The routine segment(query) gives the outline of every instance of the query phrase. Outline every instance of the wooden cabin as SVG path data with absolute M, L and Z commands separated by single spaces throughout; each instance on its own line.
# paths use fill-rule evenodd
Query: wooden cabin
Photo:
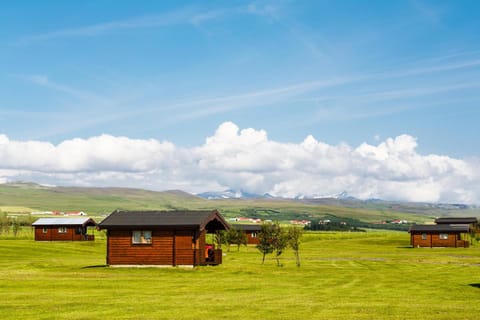
M 98 224 L 91 218 L 83 217 L 81 218 L 41 218 L 32 223 L 35 230 L 35 241 L 94 241 L 94 235 L 87 234 L 88 227 L 94 227 Z
M 411 245 L 414 247 L 447 247 L 464 248 L 469 247 L 470 241 L 469 239 L 470 235 L 470 229 L 469 225 L 461 224 L 456 225 L 444 224 L 438 224 L 436 225 L 412 225 L 409 230 L 411 239 Z
M 259 244 L 259 240 L 258 235 L 261 230 L 261 225 L 245 224 L 236 224 L 231 226 L 231 227 L 242 231 L 246 234 L 247 238 L 247 244 L 252 244 L 256 245 Z
M 107 264 L 111 266 L 146 265 L 156 266 L 160 265 L 175 266 L 217 265 L 222 263 L 222 250 L 214 248 L 214 244 L 206 244 L 206 235 L 230 228 L 228 224 L 217 210 L 212 211 L 114 211 L 99 224 L 99 229 L 107 229 Z

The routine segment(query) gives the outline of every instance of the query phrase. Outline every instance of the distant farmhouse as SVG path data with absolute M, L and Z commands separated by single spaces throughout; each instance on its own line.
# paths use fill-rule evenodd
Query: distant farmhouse
M 411 245 L 414 247 L 447 247 L 464 248 L 469 247 L 472 238 L 478 231 L 478 222 L 477 218 L 468 217 L 466 218 L 439 218 L 435 220 L 436 225 L 412 225 L 409 230 L 411 239 Z
M 96 227 L 96 222 L 91 218 L 84 217 L 80 218 L 41 218 L 35 221 L 32 225 L 35 229 L 35 241 L 93 241 L 95 236 L 87 234 L 88 227 Z
M 213 244 L 206 244 L 206 234 L 229 229 L 228 224 L 217 210 L 212 211 L 114 211 L 99 224 L 99 229 L 107 229 L 107 264 L 111 266 L 150 265 L 182 266 L 215 265 L 222 263 L 222 250 L 214 248 Z

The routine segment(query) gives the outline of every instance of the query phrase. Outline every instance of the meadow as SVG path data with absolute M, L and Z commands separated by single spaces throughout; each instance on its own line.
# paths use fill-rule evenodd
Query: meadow
M 301 267 L 296 267 L 293 253 L 287 250 L 282 256 L 283 267 L 277 267 L 272 256 L 262 266 L 260 253 L 253 247 L 232 248 L 228 252 L 225 247 L 224 263 L 219 266 L 188 268 L 111 268 L 105 266 L 106 240 L 99 233 L 95 242 L 70 243 L 66 242 L 34 242 L 30 231 L 26 229 L 15 239 L 7 237 L 0 238 L 0 318 L 6 319 L 265 319 L 476 319 L 480 310 L 480 244 L 475 244 L 467 249 L 409 249 L 409 235 L 405 232 L 328 233 L 305 233 L 301 248 Z

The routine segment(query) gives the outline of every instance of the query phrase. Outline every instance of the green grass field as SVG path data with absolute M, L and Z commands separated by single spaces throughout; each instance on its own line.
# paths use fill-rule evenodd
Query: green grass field
M 0 239 L 0 319 L 7 319 L 412 319 L 477 319 L 480 309 L 480 244 L 467 249 L 409 249 L 409 234 L 399 232 L 335 233 L 308 233 L 304 235 L 301 251 L 302 266 L 297 269 L 292 252 L 286 251 L 282 257 L 283 267 L 277 267 L 271 257 L 262 266 L 260 253 L 253 247 L 242 247 L 238 253 L 234 247 L 227 252 L 222 265 L 214 267 L 199 267 L 190 269 L 174 268 L 105 268 L 105 240 L 99 236 L 95 242 L 70 243 L 66 242 L 34 242 L 29 232 L 24 230 L 18 239 Z

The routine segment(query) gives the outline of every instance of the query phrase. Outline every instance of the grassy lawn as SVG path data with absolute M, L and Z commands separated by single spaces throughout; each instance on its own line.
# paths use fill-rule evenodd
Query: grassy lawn
M 392 232 L 370 232 L 365 233 L 305 233 L 301 249 L 302 266 L 297 269 L 292 252 L 286 251 L 282 257 L 283 267 L 277 267 L 271 257 L 261 266 L 261 255 L 252 247 L 242 247 L 238 253 L 234 247 L 227 252 L 222 265 L 215 267 L 200 267 L 191 269 L 171 268 L 105 268 L 105 240 L 98 237 L 96 242 L 71 243 L 63 242 L 35 242 L 25 235 L 20 239 L 0 239 L 0 319 L 236 319 L 477 319 L 480 311 L 480 244 L 467 249 L 408 249 L 409 239 L 408 233 Z

